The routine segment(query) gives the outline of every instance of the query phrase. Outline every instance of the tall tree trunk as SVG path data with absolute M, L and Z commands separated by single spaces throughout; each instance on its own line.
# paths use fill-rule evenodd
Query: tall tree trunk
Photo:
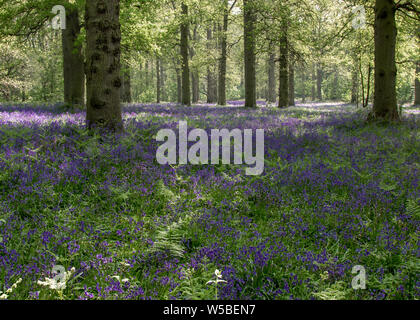
M 209 65 L 207 68 L 207 103 L 213 103 L 217 102 L 217 94 L 215 94 L 216 82 L 213 67 Z M 211 28 L 207 28 L 207 48 L 210 52 L 212 50 L 214 46 L 213 41 L 213 32 Z
M 66 10 L 66 29 L 62 30 L 63 63 L 64 91 L 64 102 L 69 105 L 77 105 L 81 106 L 85 105 L 85 81 L 84 58 L 81 51 L 81 46 L 76 45 L 76 41 L 80 32 L 80 28 L 79 15 L 77 9 Z
M 276 89 L 275 64 L 275 53 L 273 52 L 269 54 L 268 69 L 268 84 L 267 101 L 270 103 L 275 103 L 276 101 Z
M 90 0 L 86 2 L 85 10 L 86 36 L 87 80 L 87 124 L 89 128 L 96 126 L 105 127 L 114 131 L 119 132 L 123 131 L 122 112 L 120 102 L 120 93 L 121 83 L 120 72 L 121 34 L 119 18 L 120 8 L 119 0 Z
M 338 93 L 338 84 L 339 86 L 338 79 L 338 70 L 336 65 L 334 68 L 334 75 L 333 86 L 332 90 L 331 97 L 333 101 L 337 101 L 339 100 Z
M 322 101 L 323 100 L 322 91 L 323 73 L 323 69 L 322 71 L 321 65 L 318 65 L 317 70 L 317 97 L 318 101 Z
M 161 95 L 162 99 L 160 100 L 166 101 L 164 102 L 168 101 L 165 86 L 166 81 L 165 76 L 166 78 L 165 68 L 165 64 L 163 60 L 161 58 L 159 65 L 160 63 L 160 75 L 161 91 Z
M 199 71 L 197 67 L 193 67 L 195 68 L 192 68 L 191 76 L 192 90 L 192 102 L 194 103 L 198 103 L 200 97 L 199 96 Z M 198 33 L 197 31 L 198 27 L 197 24 L 194 28 L 193 34 L 193 38 L 194 42 L 197 42 L 199 38 L 198 37 Z M 196 53 L 195 54 L 195 49 L 194 49 L 192 45 L 190 49 L 191 60 L 195 57 Z
M 218 105 L 226 105 L 226 81 L 227 59 L 227 35 L 228 27 L 229 9 L 229 5 L 228 0 L 224 0 L 224 6 L 223 27 L 221 37 L 221 54 L 219 64 L 219 70 L 218 93 Z
M 302 83 L 302 103 L 305 103 L 306 101 L 306 71 L 303 67 L 302 71 L 302 75 L 301 79 Z
M 160 59 L 159 56 L 156 60 L 156 80 L 157 78 L 156 85 L 156 102 L 159 103 L 161 102 L 161 76 L 160 63 Z
M 122 80 L 121 97 L 121 101 L 126 103 L 130 103 L 132 102 L 131 89 L 131 79 L 130 70 L 129 66 L 125 65 L 124 65 L 122 69 Z
M 357 60 L 355 60 L 354 63 L 352 74 L 352 83 L 351 100 L 351 104 L 358 104 L 358 99 L 359 83 L 357 67 Z
M 182 80 L 181 69 L 177 67 L 176 68 L 177 87 L 177 101 L 178 103 L 182 103 Z
M 379 119 L 387 121 L 399 120 L 399 115 L 396 96 L 396 78 L 397 72 L 395 58 L 395 52 L 397 31 L 395 19 L 395 4 L 393 0 L 376 0 L 375 9 L 375 89 L 373 110 L 368 119 Z
M 295 106 L 295 73 L 294 62 L 291 58 L 291 60 L 289 64 L 289 106 Z
M 316 76 L 315 65 L 313 65 L 312 70 L 312 79 L 311 94 L 311 98 L 312 102 L 316 100 Z
M 414 105 L 420 105 L 420 62 L 417 62 L 416 69 L 415 87 L 414 92 Z
M 288 31 L 287 22 L 283 20 L 282 33 L 280 43 L 280 47 L 279 70 L 279 103 L 278 108 L 284 108 L 288 107 L 289 103 L 289 58 Z
M 255 31 L 255 24 L 256 20 L 254 10 L 255 12 L 255 4 L 253 0 L 244 0 L 244 57 L 245 67 L 245 107 L 253 108 L 257 107 L 256 100 L 256 59 L 255 50 L 256 46 Z
M 186 106 L 190 106 L 191 104 L 190 76 L 189 63 L 189 32 L 188 11 L 188 6 L 184 3 L 182 3 L 182 13 L 184 21 L 181 24 L 181 46 L 182 68 L 182 104 Z

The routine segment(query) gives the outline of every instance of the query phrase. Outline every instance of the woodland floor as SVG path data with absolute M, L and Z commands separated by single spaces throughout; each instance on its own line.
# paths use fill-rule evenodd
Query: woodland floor
M 268 107 L 251 110 L 233 106 L 224 108 L 203 105 L 187 108 L 170 105 L 132 105 L 124 107 L 125 135 L 111 138 L 84 130 L 84 112 L 68 112 L 57 106 L 0 106 L 0 291 L 4 292 L 22 277 L 21 282 L 7 295 L 9 299 L 355 299 L 420 299 L 420 186 L 420 109 L 405 108 L 403 123 L 387 126 L 365 123 L 366 111 L 345 104 L 306 104 L 284 110 Z M 178 120 L 187 120 L 189 128 L 265 129 L 265 172 L 260 176 L 245 176 L 244 166 L 210 165 L 161 166 L 156 161 L 157 143 L 153 137 L 162 127 L 177 130 Z M 37 283 L 52 276 L 52 268 L 58 265 L 75 269 L 63 290 L 54 290 Z M 352 290 L 352 268 L 357 265 L 366 267 L 367 290 Z M 214 277 L 217 268 L 227 283 L 205 284 Z

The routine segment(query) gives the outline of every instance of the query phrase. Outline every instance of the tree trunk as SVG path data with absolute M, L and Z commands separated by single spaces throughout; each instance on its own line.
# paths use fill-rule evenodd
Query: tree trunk
M 197 67 L 193 67 L 191 74 L 192 88 L 192 102 L 194 103 L 198 103 L 200 97 L 199 96 L 199 71 Z M 194 28 L 193 35 L 193 39 L 195 42 L 199 40 L 198 39 L 197 24 Z M 193 59 L 194 58 L 196 54 L 194 49 L 191 45 L 190 51 L 191 59 Z
M 269 56 L 268 71 L 268 84 L 267 101 L 270 103 L 275 103 L 276 101 L 276 88 L 275 67 L 275 53 L 271 53 Z
M 219 63 L 219 70 L 218 93 L 218 105 L 226 105 L 226 80 L 227 58 L 227 34 L 228 28 L 229 8 L 229 4 L 227 0 L 224 0 L 224 6 L 223 27 L 221 37 L 221 55 Z
M 316 100 L 316 89 L 315 84 L 316 86 L 316 80 L 315 65 L 313 65 L 312 70 L 312 79 L 311 94 L 312 102 Z
M 352 72 L 352 85 L 351 104 L 358 104 L 358 90 L 359 86 L 358 79 L 358 74 L 356 66 L 354 66 L 354 68 Z
M 207 103 L 216 103 L 217 101 L 217 93 L 215 96 L 215 92 L 214 88 L 216 87 L 215 75 L 214 77 L 213 67 L 209 65 L 207 68 Z M 214 46 L 213 41 L 213 32 L 211 28 L 207 28 L 207 48 L 210 52 L 212 50 Z
M 186 106 L 190 106 L 191 104 L 190 76 L 189 63 L 189 22 L 187 21 L 188 17 L 188 6 L 184 3 L 182 3 L 182 13 L 184 21 L 181 24 L 181 46 L 182 68 L 182 104 Z
M 395 49 L 397 32 L 395 18 L 395 6 L 394 1 L 388 0 L 376 0 L 375 9 L 375 89 L 373 110 L 368 119 L 379 119 L 387 121 L 399 120 L 399 116 L 396 95 L 396 77 L 397 73 L 395 59 Z
M 156 61 L 156 80 L 157 78 L 156 85 L 156 102 L 159 103 L 161 102 L 161 77 L 160 62 L 160 58 L 157 58 Z
M 253 108 L 257 107 L 256 100 L 256 60 L 255 49 L 256 45 L 255 32 L 255 24 L 256 20 L 253 6 L 255 5 L 254 0 L 244 0 L 244 41 L 245 83 L 245 107 Z
M 121 97 L 121 101 L 126 103 L 130 103 L 132 102 L 131 89 L 131 78 L 129 66 L 125 65 L 124 66 L 122 72 L 122 80 Z
M 338 70 L 336 65 L 334 68 L 334 76 L 332 92 L 331 97 L 333 101 L 337 101 L 339 100 L 338 93 L 338 85 L 339 87 L 338 78 Z
M 165 80 L 166 75 L 165 70 L 165 65 L 163 60 L 160 60 L 160 74 L 161 92 L 161 100 L 166 101 L 164 102 L 168 101 L 167 97 L 167 93 L 165 88 L 166 78 Z
M 282 33 L 280 41 L 280 47 L 279 70 L 279 103 L 278 108 L 284 108 L 288 107 L 289 103 L 289 61 L 288 53 L 289 55 L 288 36 L 287 24 L 284 20 L 282 28 Z
M 119 18 L 120 6 L 119 0 L 90 0 L 86 2 L 85 22 L 86 23 L 87 93 L 87 124 L 89 128 L 96 126 L 105 127 L 114 131 L 119 132 L 123 131 L 122 112 L 120 102 L 120 93 L 121 83 L 120 70 L 121 34 Z
M 416 69 L 415 89 L 414 92 L 414 105 L 420 105 L 420 62 L 417 62 Z
M 178 103 L 182 103 L 182 82 L 181 69 L 177 67 L 176 69 L 177 87 L 177 101 Z
M 306 70 L 304 69 L 302 69 L 302 79 L 301 77 L 302 81 L 302 103 L 305 103 L 306 101 Z
M 295 106 L 295 75 L 294 62 L 291 60 L 289 64 L 289 106 Z
M 320 65 L 318 65 L 317 72 L 317 97 L 318 101 L 322 101 L 323 100 L 322 91 L 323 73 L 322 69 Z
M 64 102 L 68 105 L 74 105 L 85 106 L 85 81 L 84 58 L 81 51 L 81 46 L 75 44 L 80 32 L 80 28 L 79 15 L 77 9 L 72 9 L 66 11 L 66 29 L 62 30 L 63 65 L 64 89 Z

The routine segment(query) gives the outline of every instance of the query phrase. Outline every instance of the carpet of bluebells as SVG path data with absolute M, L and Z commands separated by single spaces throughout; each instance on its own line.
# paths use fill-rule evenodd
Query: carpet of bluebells
M 366 111 L 344 104 L 303 104 L 283 110 L 260 104 L 260 108 L 253 110 L 242 108 L 239 102 L 231 102 L 229 108 L 200 105 L 188 108 L 172 105 L 129 105 L 124 107 L 125 134 L 115 136 L 85 129 L 84 111 L 64 109 L 60 106 L 0 105 L 0 298 L 12 299 L 420 299 L 420 294 L 420 186 L 420 112 L 414 108 L 403 109 L 403 122 L 387 126 L 380 124 L 366 124 Z M 161 129 L 170 128 L 177 132 L 179 120 L 187 120 L 189 129 L 265 129 L 265 172 L 260 176 L 245 176 L 245 166 L 234 165 L 162 166 L 156 162 L 156 133 Z M 367 283 L 365 291 L 352 289 L 353 269 L 358 264 L 366 269 Z M 45 280 L 54 279 L 54 266 L 63 266 L 67 272 L 62 287 L 45 286 Z M 222 278 L 215 277 L 215 270 L 220 270 Z

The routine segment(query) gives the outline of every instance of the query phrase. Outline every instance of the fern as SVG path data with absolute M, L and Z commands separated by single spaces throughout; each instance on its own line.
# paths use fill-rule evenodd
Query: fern
M 156 239 L 154 245 L 150 250 L 151 253 L 166 252 L 169 256 L 173 257 L 182 258 L 184 255 L 184 248 L 181 242 L 185 233 L 191 222 L 194 216 L 189 214 L 187 217 L 179 219 L 179 220 L 166 227 L 161 227 L 157 232 Z
M 420 219 L 420 205 L 419 205 L 417 200 L 409 199 L 407 201 L 406 209 L 406 213 L 416 219 Z

